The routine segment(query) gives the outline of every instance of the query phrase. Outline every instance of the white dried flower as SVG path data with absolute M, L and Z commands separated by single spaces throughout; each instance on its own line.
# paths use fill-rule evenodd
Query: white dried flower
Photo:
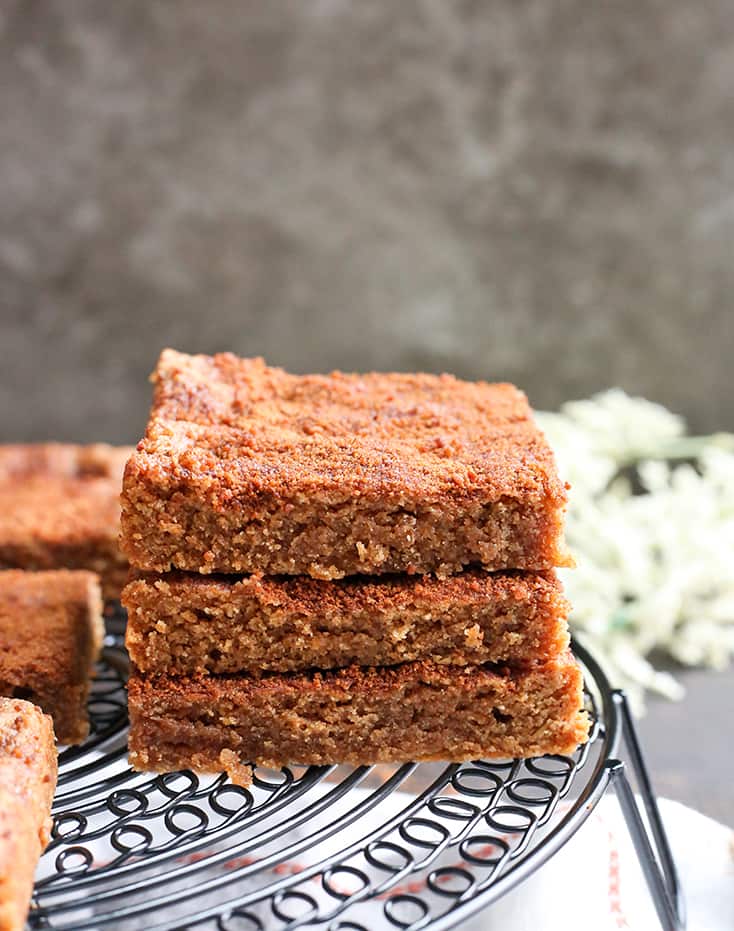
M 684 421 L 663 407 L 614 389 L 587 400 L 567 403 L 559 413 L 539 413 L 536 418 L 555 450 L 561 473 L 572 485 L 567 522 L 567 540 L 578 564 L 575 570 L 561 572 L 572 607 L 571 623 L 575 633 L 604 664 L 613 684 L 624 686 L 638 711 L 648 689 L 675 699 L 683 696 L 682 686 L 669 674 L 656 669 L 649 654 L 661 650 L 680 663 L 721 668 L 734 657 L 734 436 L 725 433 L 702 438 L 686 436 Z

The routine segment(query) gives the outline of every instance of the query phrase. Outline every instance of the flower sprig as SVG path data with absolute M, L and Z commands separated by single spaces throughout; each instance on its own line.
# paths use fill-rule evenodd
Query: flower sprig
M 561 572 L 573 608 L 570 620 L 574 633 L 604 664 L 613 684 L 624 686 L 637 710 L 642 708 L 647 689 L 677 700 L 684 692 L 676 677 L 656 667 L 655 656 L 662 652 L 681 664 L 721 668 L 734 657 L 734 435 L 725 433 L 701 437 L 687 436 L 684 420 L 663 407 L 614 389 L 585 400 L 566 403 L 559 413 L 537 413 L 537 419 L 556 452 L 560 473 L 572 484 L 566 534 L 578 568 Z

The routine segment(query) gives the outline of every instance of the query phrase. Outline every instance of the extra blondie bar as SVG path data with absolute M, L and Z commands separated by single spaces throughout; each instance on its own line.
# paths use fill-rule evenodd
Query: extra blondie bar
M 55 569 L 85 569 L 97 572 L 102 578 L 104 596 L 108 599 L 117 599 L 127 576 L 127 561 L 119 549 L 119 499 L 124 465 L 132 450 L 99 444 L 83 446 L 52 444 L 0 446 L 0 568 L 14 568 L 30 570 Z
M 202 573 L 303 574 L 330 580 L 354 574 L 421 573 L 452 574 L 473 563 L 493 571 L 506 568 L 541 570 L 570 563 L 561 535 L 567 490 L 557 475 L 552 452 L 533 420 L 525 396 L 510 384 L 466 383 L 448 375 L 369 374 L 291 375 L 258 359 L 240 359 L 230 354 L 190 356 L 166 349 L 154 375 L 154 401 L 146 434 L 126 466 L 122 499 L 122 545 L 133 566 L 162 573 L 175 568 Z
M 23 931 L 33 888 L 35 868 L 49 838 L 51 804 L 57 781 L 57 755 L 51 719 L 29 702 L 17 699 L 0 698 L 0 931 Z
M 41 572 L 7 570 L 0 573 L 0 695 L 31 700 L 52 716 L 57 739 L 63 744 L 75 744 L 85 740 L 89 730 L 87 704 L 92 666 L 97 657 L 103 639 L 102 601 L 98 578 L 91 572 L 62 570 Z
M 141 672 L 177 675 L 280 672 L 333 668 L 352 665 L 377 666 L 427 659 L 446 664 L 506 663 L 517 666 L 550 660 L 568 647 L 567 604 L 554 573 L 489 573 L 479 570 L 469 570 L 446 579 L 424 576 L 355 577 L 332 582 L 302 577 L 277 578 L 205 576 L 176 572 L 163 575 L 137 573 L 123 591 L 122 600 L 128 610 L 127 645 L 130 658 Z
M 276 767 L 291 763 L 323 765 L 338 763 L 363 764 L 417 760 L 461 760 L 533 756 L 548 753 L 568 754 L 586 739 L 588 722 L 582 708 L 582 673 L 569 653 L 557 660 L 519 672 L 492 666 L 461 667 L 419 662 L 384 668 L 350 668 L 333 672 L 247 677 L 144 677 L 135 672 L 129 682 L 130 735 L 129 746 L 131 765 L 144 770 L 165 771 L 186 768 L 203 771 L 221 771 L 251 763 Z

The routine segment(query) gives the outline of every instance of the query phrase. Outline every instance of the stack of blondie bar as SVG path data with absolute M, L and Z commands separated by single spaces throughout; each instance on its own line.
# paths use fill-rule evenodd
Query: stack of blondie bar
M 129 614 L 127 642 L 133 667 L 129 687 L 131 761 L 142 769 L 228 771 L 235 781 L 247 781 L 250 762 L 271 765 L 508 757 L 570 752 L 587 736 L 579 670 L 568 649 L 567 606 L 553 568 L 568 563 L 562 532 L 566 493 L 545 440 L 533 423 L 525 396 L 510 385 L 462 382 L 449 376 L 391 374 L 298 376 L 229 354 L 191 357 L 166 349 L 155 372 L 155 398 L 146 434 L 126 467 L 122 499 L 122 545 L 134 569 L 122 597 Z

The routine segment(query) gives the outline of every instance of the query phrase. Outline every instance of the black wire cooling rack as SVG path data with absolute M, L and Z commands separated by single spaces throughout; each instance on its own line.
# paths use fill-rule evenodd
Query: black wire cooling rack
M 278 772 L 257 769 L 250 789 L 233 786 L 224 776 L 202 777 L 189 772 L 161 775 L 134 773 L 127 764 L 126 657 L 123 646 L 124 616 L 119 613 L 109 620 L 106 644 L 90 702 L 92 733 L 85 745 L 62 751 L 51 841 L 40 863 L 29 922 L 31 928 L 74 929 L 217 929 L 221 931 L 286 931 L 304 927 L 334 931 L 372 931 L 380 927 L 415 931 L 453 928 L 533 873 L 576 832 L 611 785 L 615 788 L 664 931 L 682 931 L 685 920 L 676 872 L 623 693 L 611 689 L 595 661 L 579 646 L 575 649 L 585 668 L 588 707 L 593 719 L 590 741 L 575 754 L 514 761 L 362 767 L 291 767 Z M 643 803 L 640 813 L 627 772 L 633 774 Z M 626 764 L 617 755 L 623 742 L 627 749 Z

